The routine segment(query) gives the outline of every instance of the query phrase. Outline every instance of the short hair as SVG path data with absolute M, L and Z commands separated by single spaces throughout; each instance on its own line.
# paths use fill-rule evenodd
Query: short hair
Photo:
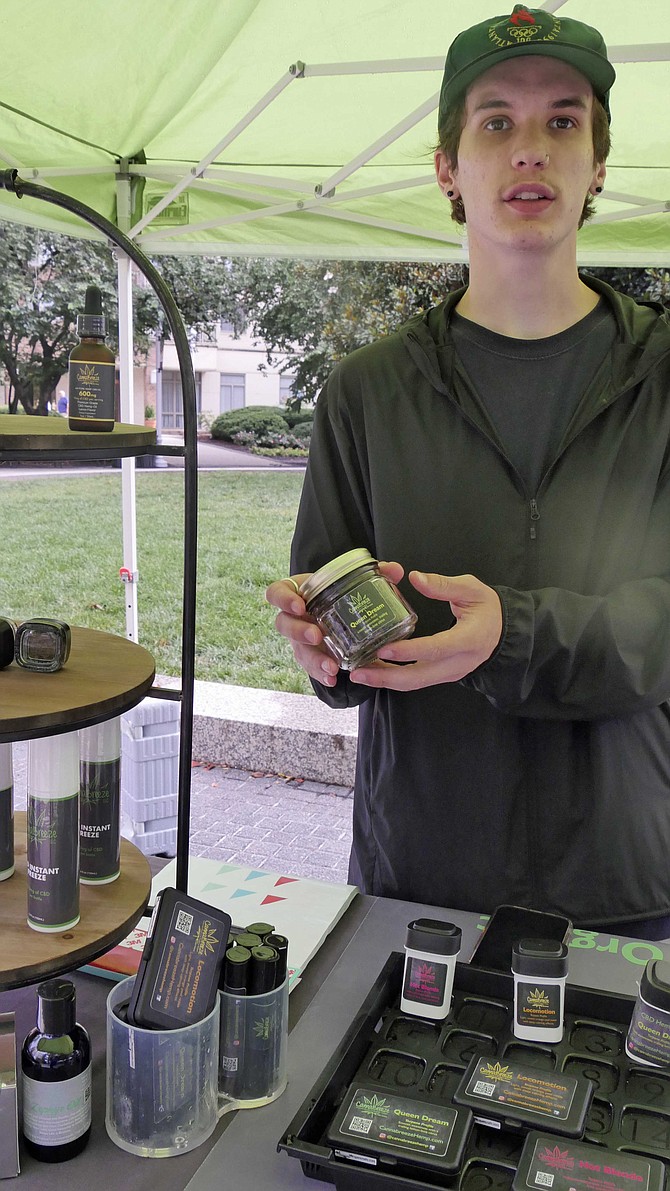
M 465 108 L 466 96 L 464 93 L 449 110 L 446 118 L 438 129 L 438 142 L 436 149 L 442 150 L 454 169 L 457 167 L 460 140 L 465 121 Z M 611 148 L 611 139 L 609 119 L 602 103 L 595 95 L 592 110 L 592 133 L 594 152 L 594 164 L 606 161 Z M 460 197 L 452 202 L 451 218 L 460 225 L 466 224 L 466 213 Z M 587 194 L 578 225 L 578 229 L 596 212 L 592 194 Z

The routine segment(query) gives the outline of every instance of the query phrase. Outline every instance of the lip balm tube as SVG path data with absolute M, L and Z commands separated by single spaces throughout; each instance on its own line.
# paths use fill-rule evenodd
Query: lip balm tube
M 460 951 L 462 934 L 461 929 L 450 922 L 420 918 L 408 923 L 405 950 L 406 954 L 400 1007 L 402 1011 L 419 1017 L 441 1020 L 447 1017 L 450 1010 L 456 960 Z
M 566 945 L 555 940 L 541 939 L 522 939 L 512 945 L 512 970 L 515 988 L 513 1033 L 516 1038 L 541 1042 L 558 1042 L 562 1039 L 564 1030 L 564 997 L 568 968 L 568 950 Z

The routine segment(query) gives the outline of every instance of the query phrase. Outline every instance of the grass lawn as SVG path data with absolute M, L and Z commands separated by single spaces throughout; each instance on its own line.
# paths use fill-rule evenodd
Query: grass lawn
M 199 475 L 199 499 L 196 678 L 247 686 L 312 693 L 307 679 L 294 662 L 290 647 L 273 629 L 274 614 L 263 598 L 268 582 L 288 573 L 289 546 L 303 478 L 303 472 L 240 473 L 222 470 Z M 0 480 L 0 614 L 19 619 L 43 615 L 60 617 L 70 623 L 125 634 L 124 587 L 118 572 L 122 565 L 121 472 L 116 470 L 102 475 Z M 147 473 L 137 471 L 138 599 L 141 643 L 154 654 L 158 674 L 180 673 L 183 522 L 183 473 L 177 468 Z

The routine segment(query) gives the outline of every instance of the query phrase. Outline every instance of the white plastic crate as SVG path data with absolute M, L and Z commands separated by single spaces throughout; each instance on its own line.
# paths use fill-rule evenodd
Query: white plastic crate
M 121 730 L 123 735 L 132 739 L 140 739 L 172 734 L 179 731 L 180 710 L 180 702 L 172 700 L 145 698 L 142 702 L 121 717 Z M 170 729 L 167 725 L 176 723 L 177 726 Z
M 177 836 L 176 824 L 171 828 L 148 832 L 134 832 L 131 823 L 126 821 L 122 813 L 121 822 L 121 834 L 132 842 L 144 855 L 154 855 L 158 853 L 166 853 L 172 856 L 176 854 Z
M 147 854 L 168 850 L 176 846 L 176 830 L 178 803 L 179 735 L 180 706 L 176 702 L 153 699 L 146 699 L 121 718 L 121 810 L 122 832 Z
M 147 820 L 134 820 L 124 811 L 121 818 L 122 828 L 122 833 L 128 837 L 132 836 L 149 834 L 154 832 L 165 831 L 170 831 L 176 829 L 176 813 L 159 818 Z
M 137 762 L 122 752 L 121 765 L 121 795 L 123 804 L 129 796 L 135 806 L 160 798 L 171 797 L 178 793 L 178 755 Z
M 160 794 L 154 797 L 137 797 L 133 790 L 122 790 L 122 798 L 123 810 L 130 820 L 145 822 L 170 817 L 175 820 L 178 810 L 178 793 Z

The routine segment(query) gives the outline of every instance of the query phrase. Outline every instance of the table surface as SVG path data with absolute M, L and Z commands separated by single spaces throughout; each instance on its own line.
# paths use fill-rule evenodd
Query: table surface
M 391 952 L 402 950 L 407 922 L 418 916 L 448 918 L 463 930 L 462 959 L 469 959 L 484 922 L 478 915 L 358 895 L 312 961 L 290 999 L 289 1085 L 282 1097 L 264 1108 L 234 1113 L 222 1118 L 212 1138 L 192 1153 L 166 1160 L 137 1158 L 117 1148 L 107 1136 L 104 1121 L 105 1087 L 105 1001 L 112 985 L 108 980 L 79 973 L 73 977 L 77 988 L 78 1018 L 92 1034 L 94 1119 L 90 1146 L 68 1164 L 42 1165 L 21 1151 L 21 1189 L 90 1191 L 104 1169 L 107 1182 L 134 1191 L 153 1191 L 158 1177 L 163 1191 L 219 1191 L 227 1179 L 236 1191 L 308 1191 L 319 1184 L 304 1177 L 299 1161 L 277 1151 L 277 1144 L 348 1029 Z M 635 995 L 640 973 L 650 957 L 670 959 L 670 947 L 588 932 L 576 932 L 570 952 L 570 982 Z M 19 1042 L 34 1024 L 35 990 L 31 988 L 0 994 L 0 1011 L 15 1010 Z
M 27 415 L 0 415 L 0 452 L 21 450 L 28 451 L 69 450 L 75 456 L 85 450 L 97 449 L 103 452 L 125 446 L 150 447 L 156 445 L 156 429 L 140 425 L 116 422 L 111 432 L 73 431 L 69 429 L 68 419 L 60 417 L 39 417 Z
M 0 741 L 19 740 L 70 731 L 119 715 L 139 702 L 150 690 L 155 674 L 154 658 L 144 647 L 116 634 L 75 626 L 71 630 L 72 637 L 70 657 L 61 670 L 53 673 L 34 672 L 13 664 L 0 672 Z

